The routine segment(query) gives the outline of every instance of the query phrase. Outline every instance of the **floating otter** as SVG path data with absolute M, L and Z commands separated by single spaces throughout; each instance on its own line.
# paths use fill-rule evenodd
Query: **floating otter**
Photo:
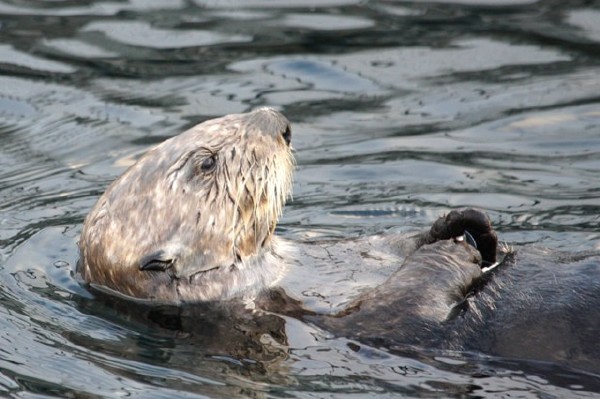
M 365 342 L 390 347 L 402 344 L 457 350 L 474 350 L 492 354 L 556 361 L 599 372 L 600 346 L 596 337 L 600 327 L 600 256 L 596 253 L 581 254 L 543 266 L 527 263 L 527 256 L 519 257 L 526 265 L 515 266 L 515 254 L 508 255 L 498 269 L 487 270 L 496 263 L 497 238 L 486 215 L 476 210 L 453 211 L 436 221 L 430 230 L 416 235 L 402 247 L 409 248 L 407 257 L 384 283 L 359 296 L 344 310 L 334 315 L 318 315 L 304 310 L 297 301 L 287 298 L 271 301 L 271 290 L 285 273 L 287 261 L 294 253 L 272 234 L 285 201 L 290 194 L 294 161 L 290 148 L 291 132 L 288 120 L 274 109 L 264 108 L 249 113 L 228 116 L 205 122 L 151 150 L 109 187 L 86 219 L 79 244 L 81 255 L 78 269 L 83 279 L 97 289 L 129 298 L 177 305 L 204 302 L 224 301 L 234 298 L 253 298 L 259 307 L 304 318 L 329 331 Z

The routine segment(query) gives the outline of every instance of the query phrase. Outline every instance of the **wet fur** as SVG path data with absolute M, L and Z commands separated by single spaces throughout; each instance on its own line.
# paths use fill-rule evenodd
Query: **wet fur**
M 81 254 L 78 270 L 85 281 L 102 289 L 116 291 L 123 295 L 169 303 L 194 302 L 229 298 L 250 291 L 257 291 L 274 284 L 283 272 L 283 264 L 277 258 L 272 234 L 285 202 L 291 191 L 294 160 L 285 136 L 289 134 L 289 121 L 275 110 L 265 108 L 246 114 L 231 115 L 205 122 L 165 142 L 151 150 L 109 187 L 85 220 L 79 246 Z

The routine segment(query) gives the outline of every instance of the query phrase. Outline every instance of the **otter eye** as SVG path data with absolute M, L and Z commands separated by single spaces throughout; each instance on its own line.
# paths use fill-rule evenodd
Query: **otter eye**
M 203 172 L 207 172 L 212 170 L 215 168 L 216 164 L 216 155 L 212 155 L 203 160 L 203 161 L 200 166 L 200 167 Z

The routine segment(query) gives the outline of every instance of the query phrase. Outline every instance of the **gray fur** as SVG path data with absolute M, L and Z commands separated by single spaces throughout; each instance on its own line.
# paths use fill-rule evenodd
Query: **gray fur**
M 143 298 L 169 303 L 223 299 L 240 293 L 245 287 L 257 289 L 272 285 L 283 271 L 283 266 L 273 254 L 275 249 L 271 236 L 286 199 L 291 193 L 294 159 L 283 134 L 289 131 L 289 123 L 283 115 L 271 108 L 262 108 L 253 112 L 228 116 L 208 121 L 164 142 L 148 152 L 109 187 L 86 218 L 79 245 L 81 254 L 79 271 L 85 281 L 136 298 Z M 140 270 L 154 255 L 157 259 L 152 270 Z M 163 271 L 156 270 L 156 265 L 162 263 L 168 268 Z M 203 170 L 212 164 L 210 157 L 214 157 L 214 169 Z

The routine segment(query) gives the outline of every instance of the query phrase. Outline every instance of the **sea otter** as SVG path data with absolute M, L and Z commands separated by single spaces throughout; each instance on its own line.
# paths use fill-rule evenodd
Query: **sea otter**
M 397 243 L 407 255 L 387 281 L 360 295 L 340 313 L 324 315 L 302 310 L 302 305 L 290 298 L 278 301 L 283 306 L 272 306 L 271 294 L 290 265 L 288 260 L 295 255 L 293 247 L 274 235 L 274 229 L 286 200 L 291 192 L 294 161 L 290 146 L 291 134 L 290 124 L 282 114 L 270 108 L 262 108 L 254 111 L 206 121 L 152 149 L 108 188 L 86 218 L 79 243 L 80 255 L 78 270 L 84 281 L 99 290 L 134 300 L 177 305 L 251 299 L 262 308 L 302 317 L 333 333 L 388 347 L 405 344 L 456 350 L 474 350 L 485 353 L 556 361 L 600 372 L 600 344 L 596 337 L 600 328 L 600 254 L 590 253 L 548 260 L 544 266 L 528 262 L 526 254 L 512 253 L 496 268 L 497 238 L 486 214 L 474 209 L 455 210 L 437 220 L 429 230 L 416 234 L 407 242 Z

